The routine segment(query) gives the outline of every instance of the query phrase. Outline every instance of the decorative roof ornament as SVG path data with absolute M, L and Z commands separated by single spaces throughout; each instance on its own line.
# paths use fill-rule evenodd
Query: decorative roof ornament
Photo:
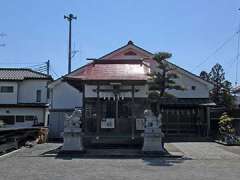
M 129 40 L 127 44 L 129 45 L 133 45 L 134 44 L 133 41 Z

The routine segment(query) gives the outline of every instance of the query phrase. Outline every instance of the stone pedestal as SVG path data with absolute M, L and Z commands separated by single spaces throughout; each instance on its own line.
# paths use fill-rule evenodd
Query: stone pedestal
M 150 152 L 156 153 L 160 152 L 159 153 L 165 152 L 164 151 L 162 144 L 162 135 L 163 137 L 161 130 L 162 129 L 156 128 L 147 128 L 146 130 L 145 128 L 144 135 L 144 141 L 142 149 L 142 151 L 147 153 L 147 152 L 151 153 Z
M 82 140 L 82 134 L 81 129 L 77 129 L 73 130 L 65 130 L 64 133 L 64 141 L 63 146 L 61 150 L 64 151 L 84 151 L 84 148 Z
M 81 110 L 79 110 L 75 109 L 71 116 L 65 115 L 64 128 L 64 132 L 63 136 L 64 140 L 63 146 L 61 150 L 62 154 L 64 152 L 80 152 L 84 151 L 84 149 L 82 140 L 83 132 L 82 134 L 81 121 L 82 114 Z
M 161 124 L 162 126 L 161 119 L 161 114 L 157 115 L 159 116 L 157 117 L 153 114 L 151 110 L 145 110 L 144 115 L 145 115 L 145 119 L 144 136 L 144 141 L 143 145 L 142 150 L 144 153 L 160 153 L 160 154 L 164 153 L 164 150 L 162 140 L 163 134 L 161 130 Z

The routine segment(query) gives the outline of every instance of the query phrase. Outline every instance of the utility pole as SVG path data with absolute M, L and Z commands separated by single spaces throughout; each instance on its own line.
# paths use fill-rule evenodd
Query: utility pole
M 51 74 L 50 73 L 50 61 L 49 59 L 46 63 L 47 69 L 47 75 Z
M 235 82 L 235 86 L 237 86 L 238 82 L 238 66 L 239 62 L 240 50 L 240 21 L 239 23 L 237 32 L 238 34 L 237 46 L 237 50 L 236 65 L 236 73 Z M 240 11 L 240 7 L 238 10 Z
M 2 38 L 6 36 L 8 36 L 4 33 L 0 33 L 0 37 Z M 1 43 L 0 46 L 1 47 L 5 47 L 7 45 L 5 43 Z
M 69 23 L 69 40 L 68 55 L 68 73 L 72 72 L 71 71 L 71 59 L 72 55 L 71 48 L 71 33 L 72 35 L 71 28 L 71 24 L 73 19 L 75 19 L 76 21 L 77 17 L 72 14 L 69 14 L 69 16 L 65 16 L 64 14 L 64 19 L 67 19 Z

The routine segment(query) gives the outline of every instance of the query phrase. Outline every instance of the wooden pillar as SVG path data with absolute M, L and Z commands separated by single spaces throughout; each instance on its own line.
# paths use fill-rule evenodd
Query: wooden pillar
M 211 128 L 211 124 L 210 113 L 210 107 L 206 107 L 206 112 L 207 126 L 207 137 L 209 137 Z
M 82 124 L 83 127 L 82 128 L 85 133 L 87 133 L 88 132 L 87 127 L 86 112 L 86 105 L 85 90 L 85 85 L 81 85 L 83 86 L 82 89 L 82 101 L 83 105 L 82 103 L 82 108 L 83 114 L 82 112 L 83 118 L 83 126 Z
M 98 83 L 97 85 L 97 92 L 96 90 L 97 96 L 97 106 L 96 109 L 97 107 L 96 113 L 96 117 L 97 129 L 97 133 L 99 136 L 100 132 L 101 121 L 101 117 L 100 108 L 101 108 L 100 103 L 100 98 L 99 91 L 100 87 Z
M 166 135 L 168 135 L 168 131 L 169 123 L 169 118 L 168 120 L 169 116 L 169 109 L 166 109 L 166 127 L 165 125 L 166 129 Z
M 118 112 L 119 114 L 118 105 L 118 97 L 119 96 L 115 95 L 115 121 L 116 129 L 119 133 L 120 131 L 120 127 L 119 126 L 120 122 L 118 120 Z
M 181 127 L 180 122 L 181 124 L 181 117 L 180 119 L 181 115 L 181 109 L 178 109 L 177 112 L 177 120 L 178 126 L 177 124 L 178 129 L 178 133 L 180 136 L 181 132 Z
M 135 94 L 135 88 L 133 84 L 132 87 L 131 91 L 132 93 L 131 92 L 132 96 L 132 115 L 131 130 L 131 135 L 134 140 L 135 137 L 135 117 L 136 119 L 135 114 L 135 102 L 134 98 Z

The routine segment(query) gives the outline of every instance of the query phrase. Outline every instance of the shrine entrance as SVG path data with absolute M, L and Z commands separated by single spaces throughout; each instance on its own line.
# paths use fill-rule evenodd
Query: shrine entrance
M 111 99 L 99 99 L 100 103 L 98 115 L 97 114 L 97 106 L 96 101 L 93 100 L 95 99 L 89 99 L 87 100 L 86 101 L 86 131 L 89 133 L 96 133 L 100 135 L 127 135 L 131 136 L 132 130 L 131 126 L 133 125 L 132 122 L 133 114 L 131 105 L 131 101 L 130 99 L 118 100 L 118 101 Z M 100 122 L 97 120 L 100 119 Z M 135 124 L 134 127 L 135 129 Z
M 139 85 L 137 89 L 134 85 L 129 86 L 129 85 L 122 86 L 118 85 L 106 86 L 98 86 L 92 91 L 96 92 L 97 96 L 96 98 L 84 98 L 85 113 L 84 124 L 85 137 L 89 139 L 90 138 L 92 142 L 97 143 L 104 143 L 103 141 L 110 143 L 117 143 L 117 144 L 125 142 L 126 143 L 137 141 L 139 142 L 139 139 L 142 139 L 141 134 L 143 131 L 143 125 L 144 117 L 143 113 L 146 106 L 146 98 L 135 97 L 135 93 L 139 92 Z

